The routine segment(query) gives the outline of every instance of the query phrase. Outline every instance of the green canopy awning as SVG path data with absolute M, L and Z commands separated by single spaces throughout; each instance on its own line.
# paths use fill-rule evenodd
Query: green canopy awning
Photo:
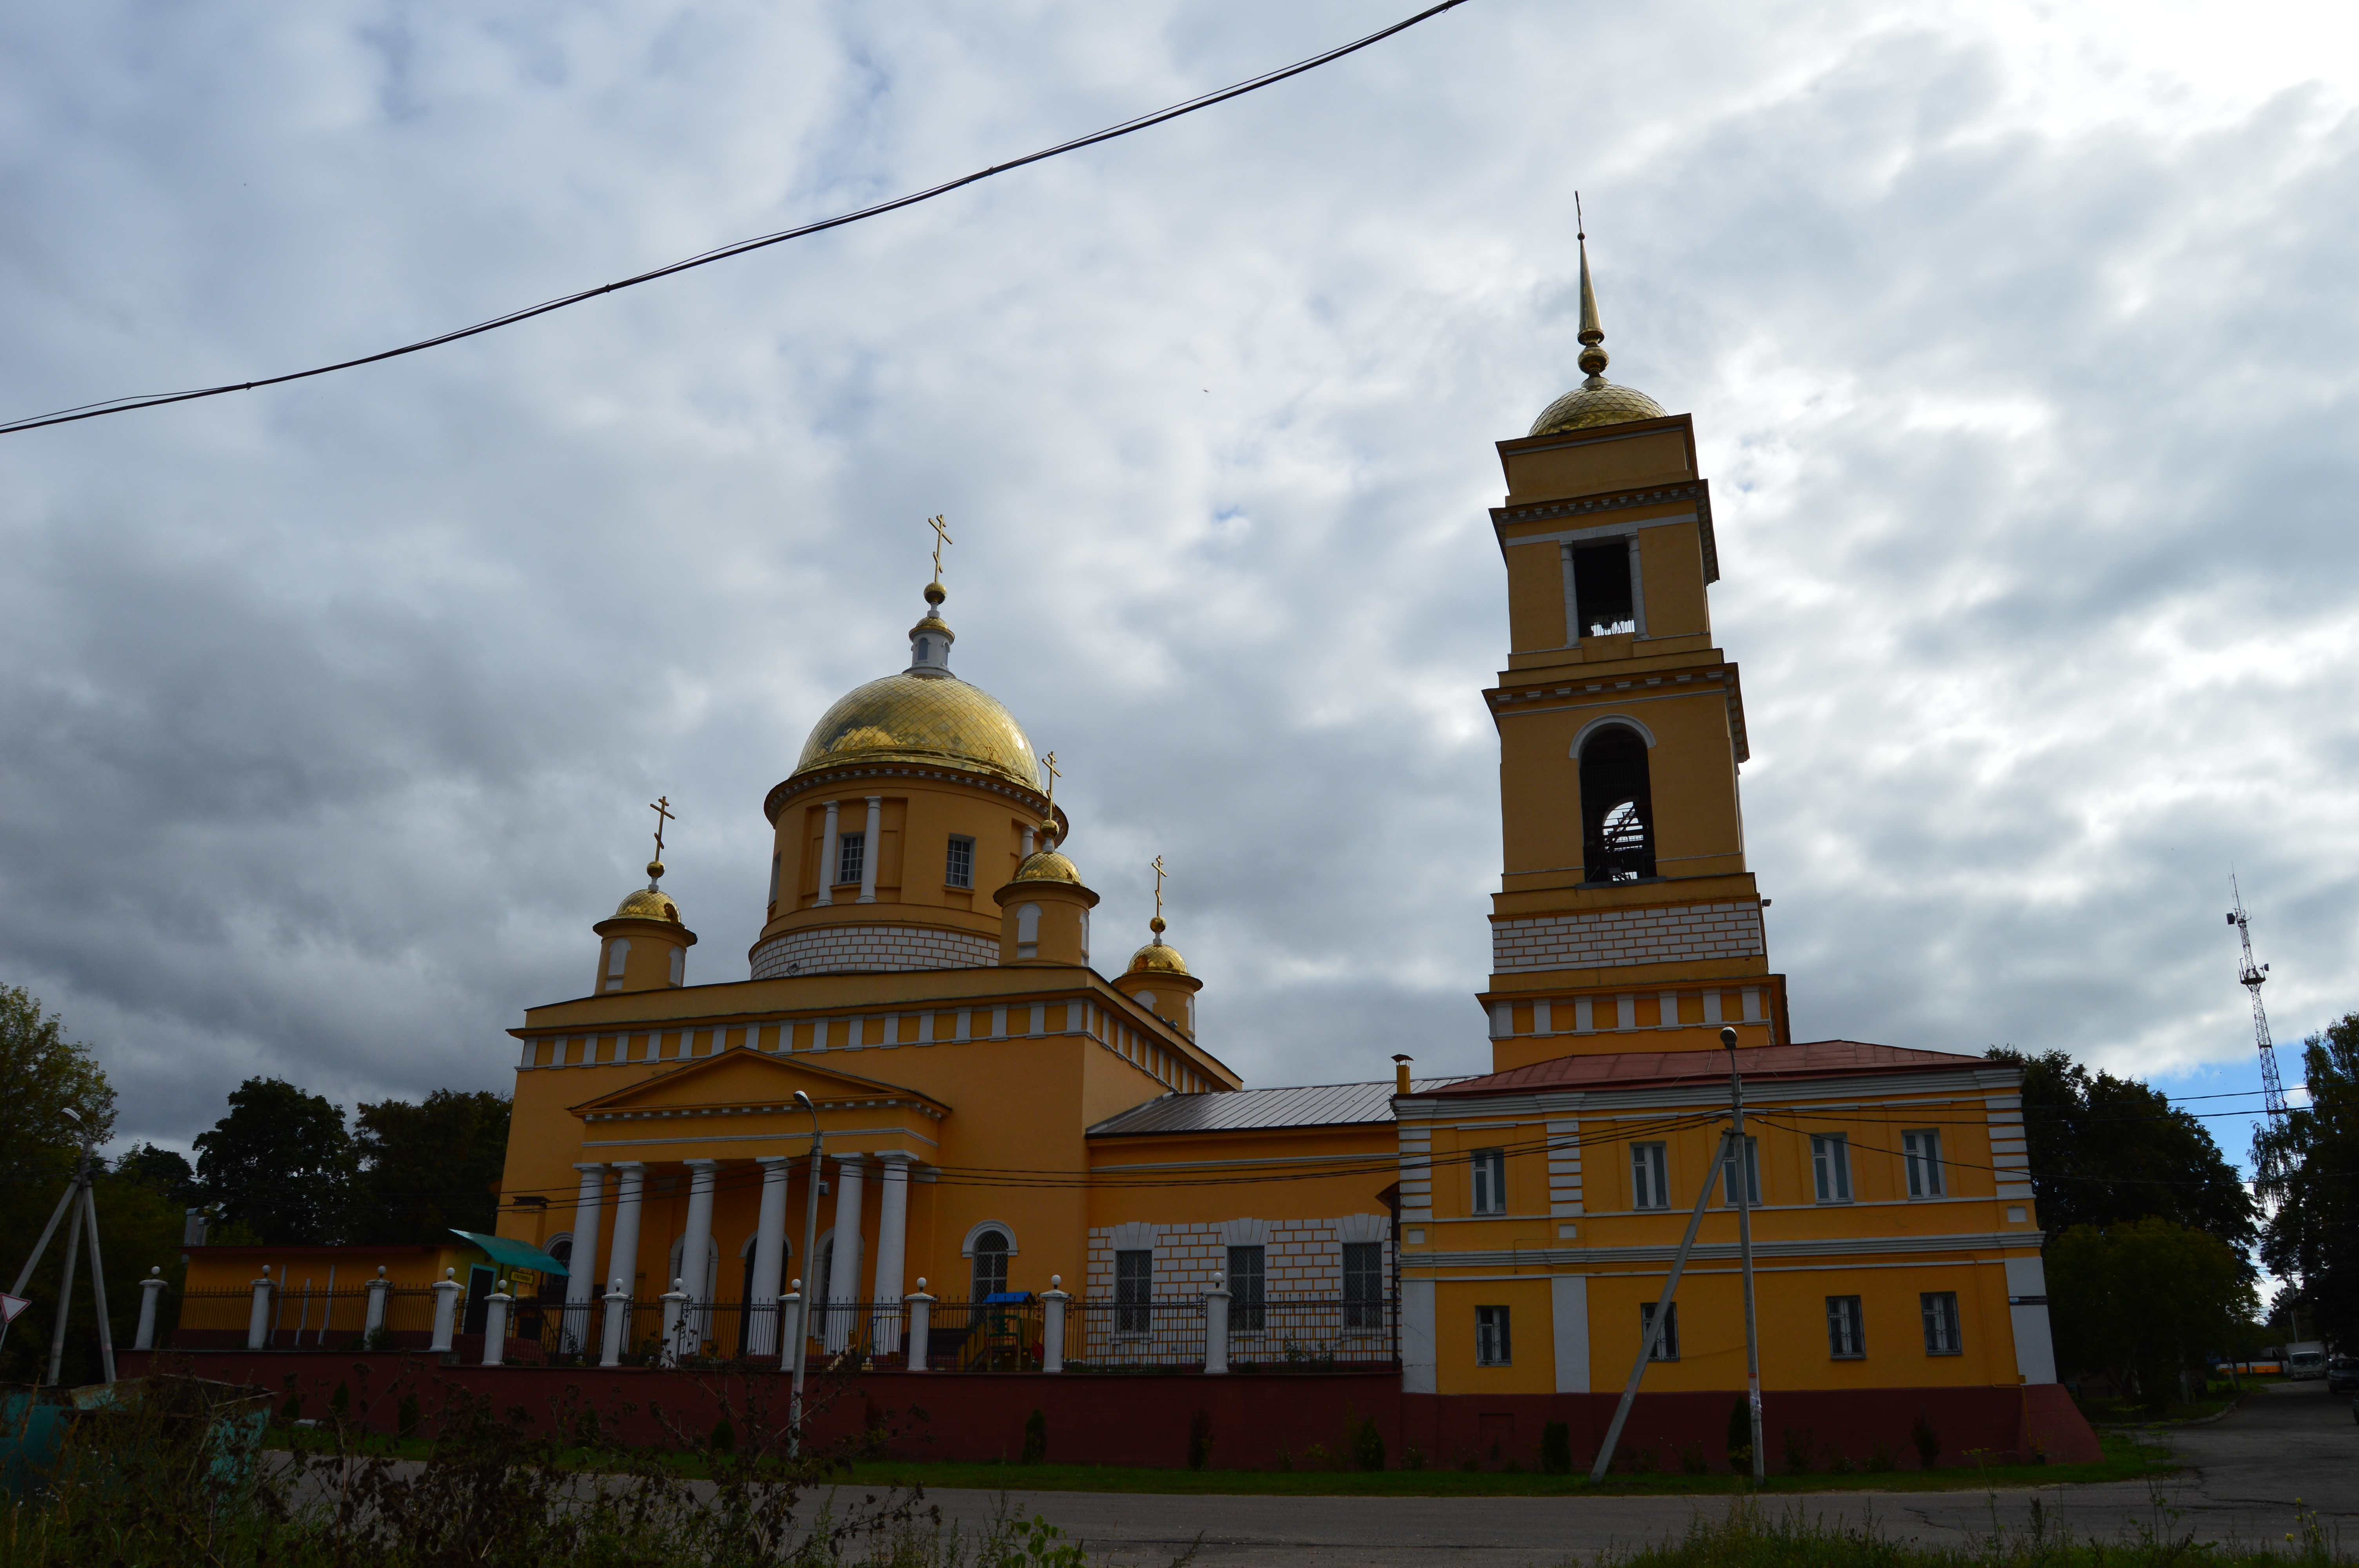
M 452 1228 L 452 1233 L 487 1252 L 495 1262 L 548 1274 L 568 1276 L 566 1265 L 541 1249 L 514 1239 Z

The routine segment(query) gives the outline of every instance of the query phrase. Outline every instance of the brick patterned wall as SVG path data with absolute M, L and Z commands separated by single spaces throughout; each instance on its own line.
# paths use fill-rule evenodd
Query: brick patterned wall
M 1343 1290 L 1342 1219 L 1267 1221 L 1265 1247 L 1265 1290 L 1267 1296 L 1340 1295 Z M 1154 1225 L 1154 1296 L 1160 1301 L 1193 1297 L 1211 1288 L 1215 1272 L 1226 1272 L 1226 1246 L 1221 1223 Z M 1112 1301 L 1114 1295 L 1114 1231 L 1106 1227 L 1089 1230 L 1087 1300 Z M 1385 1277 L 1389 1280 L 1393 1264 L 1391 1245 L 1384 1231 L 1373 1231 L 1362 1238 L 1383 1240 Z M 1378 1215 L 1376 1222 L 1388 1228 L 1390 1217 Z
M 1539 969 L 1602 968 L 1715 958 L 1760 957 L 1766 950 L 1759 908 L 1754 903 L 1716 903 L 1704 905 L 1656 907 L 1500 921 L 1494 923 L 1494 971 L 1501 973 Z
M 845 972 L 891 972 L 933 970 L 997 966 L 1000 944 L 995 939 L 925 927 L 881 925 L 821 926 L 786 934 L 758 946 L 752 956 L 752 979 Z

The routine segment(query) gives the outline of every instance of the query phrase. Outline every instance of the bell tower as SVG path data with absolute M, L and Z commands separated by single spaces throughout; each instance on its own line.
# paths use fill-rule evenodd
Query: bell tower
M 1699 476 L 1690 416 L 1668 415 L 1646 394 L 1610 383 L 1583 234 L 1581 240 L 1581 384 L 1544 410 L 1527 437 L 1497 444 L 1508 492 L 1491 515 L 1506 569 L 1510 646 L 1506 667 L 1484 698 L 1500 734 L 1504 867 L 1493 910 L 1494 972 L 1481 1000 L 1489 1015 L 1495 1071 L 1570 1054 L 1718 1048 L 1721 1027 L 1733 1024 L 1747 1047 L 1788 1041 L 1783 977 L 1768 972 L 1760 897 L 1745 859 L 1737 769 L 1748 757 L 1738 669 L 1712 643 L 1706 588 L 1719 577 L 1707 482 Z

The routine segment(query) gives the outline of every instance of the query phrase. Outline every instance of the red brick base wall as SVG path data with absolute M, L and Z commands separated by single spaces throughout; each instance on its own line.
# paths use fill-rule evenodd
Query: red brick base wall
M 1545 1423 L 1566 1422 L 1575 1464 L 1585 1470 L 1610 1423 L 1615 1395 L 1445 1396 L 1402 1394 L 1397 1374 L 1074 1375 L 873 1372 L 837 1384 L 814 1373 L 810 1380 L 814 1443 L 884 1429 L 891 1454 L 913 1459 L 983 1461 L 1020 1457 L 1027 1416 L 1042 1411 L 1050 1462 L 1167 1467 L 1183 1466 L 1198 1411 L 1211 1426 L 1211 1467 L 1232 1470 L 1310 1462 L 1313 1445 L 1343 1455 L 1361 1420 L 1374 1419 L 1395 1468 L 1413 1445 L 1428 1467 L 1515 1463 L 1535 1470 Z M 606 1434 L 630 1444 L 665 1444 L 704 1438 L 725 1412 L 743 1442 L 750 1427 L 784 1422 L 789 1384 L 780 1375 L 448 1364 L 422 1355 L 239 1350 L 123 1352 L 124 1376 L 171 1369 L 301 1396 L 303 1415 L 324 1416 L 340 1384 L 353 1416 L 375 1432 L 392 1429 L 404 1396 L 415 1396 L 427 1426 L 450 1394 L 461 1391 L 549 1422 L 594 1410 Z M 2038 1452 L 2055 1464 L 2100 1458 L 2096 1438 L 2060 1386 L 1767 1393 L 1764 1401 L 1771 1472 L 1788 1470 L 1788 1432 L 1815 1470 L 1887 1454 L 1903 1469 L 1919 1464 L 1913 1433 L 1921 1414 L 1940 1444 L 1940 1465 L 2017 1462 Z M 1734 1393 L 1641 1394 L 1622 1438 L 1625 1453 L 1674 1471 L 1690 1449 L 1716 1472 L 1729 1469 L 1725 1438 Z

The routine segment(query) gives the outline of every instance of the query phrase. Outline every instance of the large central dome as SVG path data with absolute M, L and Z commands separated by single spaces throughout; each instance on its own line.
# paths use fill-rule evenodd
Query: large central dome
M 894 762 L 941 765 L 990 774 L 1033 791 L 1039 788 L 1038 764 L 1029 740 L 1009 711 L 988 693 L 954 676 L 900 673 L 869 682 L 842 697 L 822 716 L 810 733 L 795 769 L 795 774 L 849 762 Z

